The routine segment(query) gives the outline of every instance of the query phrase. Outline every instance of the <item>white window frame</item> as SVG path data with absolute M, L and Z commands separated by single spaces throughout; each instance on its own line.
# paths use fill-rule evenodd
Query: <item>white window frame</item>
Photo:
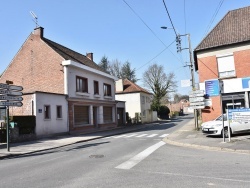
M 236 76 L 235 67 L 234 58 L 233 54 L 227 54 L 225 55 L 221 55 L 217 56 L 218 75 L 220 79 L 221 78 L 234 77 Z

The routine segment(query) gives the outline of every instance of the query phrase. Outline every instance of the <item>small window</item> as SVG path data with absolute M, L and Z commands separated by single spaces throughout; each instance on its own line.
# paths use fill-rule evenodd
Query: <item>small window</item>
M 57 118 L 60 119 L 62 118 L 62 106 L 57 106 L 56 109 Z
M 76 91 L 79 92 L 83 92 L 88 93 L 88 79 L 86 78 L 81 77 L 77 76 L 76 77 Z
M 97 94 L 98 96 L 99 92 L 99 85 L 98 81 L 94 81 L 94 94 L 96 95 Z
M 111 85 L 107 84 L 104 84 L 104 96 L 111 96 Z
M 45 105 L 44 108 L 44 119 L 50 119 L 50 105 Z

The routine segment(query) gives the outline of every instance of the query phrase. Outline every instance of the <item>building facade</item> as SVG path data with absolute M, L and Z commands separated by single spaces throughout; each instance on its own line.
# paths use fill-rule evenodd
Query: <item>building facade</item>
M 48 39 L 44 37 L 44 29 L 41 26 L 32 32 L 21 47 L 9 65 L 0 77 L 0 83 L 5 83 L 7 79 L 13 81 L 14 85 L 18 85 L 23 87 L 24 98 L 22 107 L 11 107 L 10 110 L 11 115 L 35 115 L 37 123 L 36 134 L 40 135 L 47 134 L 52 134 L 62 132 L 85 132 L 108 128 L 117 126 L 115 94 L 115 88 L 114 84 L 116 79 L 105 71 L 94 62 L 92 53 L 87 53 L 86 56 L 72 50 Z M 49 125 L 44 127 L 41 125 Z
M 157 113 L 151 110 L 151 106 L 152 102 L 153 94 L 142 88 L 136 84 L 132 82 L 127 79 L 121 79 L 117 81 L 116 82 L 116 91 L 115 96 L 116 100 L 123 101 L 125 101 L 126 107 L 126 111 L 129 115 L 129 116 L 132 120 L 133 121 L 137 121 L 138 119 L 143 123 L 155 121 L 157 120 Z
M 231 108 L 249 108 L 250 74 L 249 65 L 250 67 L 250 7 L 246 7 L 235 10 L 229 11 L 224 17 L 201 42 L 194 50 L 195 68 L 199 75 L 200 89 L 208 92 L 210 86 L 206 83 L 212 82 L 216 83 L 218 88 L 222 92 L 208 97 L 212 100 L 212 105 L 202 110 L 202 120 L 206 121 L 214 119 L 223 113 L 226 113 L 226 109 Z

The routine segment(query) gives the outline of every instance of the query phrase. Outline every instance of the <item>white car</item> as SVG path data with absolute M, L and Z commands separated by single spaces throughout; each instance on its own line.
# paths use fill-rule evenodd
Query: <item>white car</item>
M 201 128 L 203 133 L 207 134 L 208 135 L 219 135 L 223 136 L 223 130 L 222 115 L 214 119 L 214 120 L 202 123 Z M 233 134 L 250 131 L 250 122 L 231 122 L 230 125 L 230 131 L 231 135 Z M 226 114 L 224 114 L 224 136 L 227 138 L 229 136 L 228 127 L 228 123 Z

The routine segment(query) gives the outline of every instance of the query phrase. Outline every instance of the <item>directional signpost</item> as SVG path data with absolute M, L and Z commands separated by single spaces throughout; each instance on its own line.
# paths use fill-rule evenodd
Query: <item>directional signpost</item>
M 21 107 L 23 105 L 21 101 L 24 99 L 21 97 L 23 93 L 20 91 L 24 90 L 22 86 L 10 85 L 8 84 L 13 84 L 13 82 L 7 80 L 6 82 L 7 84 L 0 83 L 0 108 L 6 108 L 7 124 L 6 128 L 7 138 L 7 151 L 9 151 L 9 106 Z
M 204 109 L 205 107 L 204 96 L 203 98 L 204 94 L 204 90 L 198 90 L 194 91 L 191 91 L 189 94 L 190 107 L 192 107 L 194 109 Z

